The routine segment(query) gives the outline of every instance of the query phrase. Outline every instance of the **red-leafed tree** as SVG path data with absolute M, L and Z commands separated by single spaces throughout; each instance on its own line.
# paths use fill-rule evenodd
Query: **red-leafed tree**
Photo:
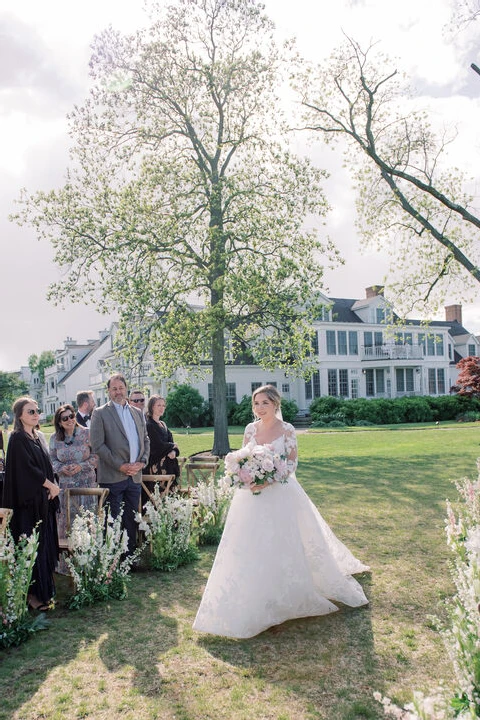
M 455 388 L 454 388 L 458 394 L 473 397 L 480 397 L 480 357 L 470 356 L 460 360 L 456 366 L 460 371 Z

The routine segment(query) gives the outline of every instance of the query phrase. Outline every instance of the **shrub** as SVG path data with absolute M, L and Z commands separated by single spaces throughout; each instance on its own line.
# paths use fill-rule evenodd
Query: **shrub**
M 175 427 L 191 427 L 198 426 L 200 417 L 204 411 L 204 401 L 200 393 L 188 385 L 184 384 L 176 386 L 174 390 L 168 395 L 165 416 L 166 423 Z
M 230 418 L 231 423 L 234 425 L 246 426 L 248 424 L 253 421 L 252 401 L 250 396 L 244 395 L 239 403 L 232 410 Z
M 289 400 L 282 398 L 281 403 L 281 409 L 284 422 L 292 423 L 296 416 L 298 412 L 298 406 L 294 400 Z

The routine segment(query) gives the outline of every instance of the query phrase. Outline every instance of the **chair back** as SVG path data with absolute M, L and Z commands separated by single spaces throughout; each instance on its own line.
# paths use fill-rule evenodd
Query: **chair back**
M 196 486 L 199 482 L 203 482 L 207 483 L 215 477 L 221 462 L 218 457 L 214 456 L 208 459 L 202 458 L 196 459 L 190 458 L 186 465 L 187 479 L 187 492 L 190 492 L 192 488 Z
M 66 513 L 66 530 L 67 534 L 71 530 L 72 516 L 72 511 L 75 511 L 72 517 L 75 517 L 78 513 L 82 505 L 82 498 L 95 496 L 98 500 L 97 507 L 97 515 L 100 515 L 109 492 L 109 488 L 76 487 L 78 488 L 66 488 L 64 494 Z
M 150 501 L 154 504 L 154 491 L 155 485 L 160 489 L 160 498 L 168 495 L 172 484 L 174 481 L 176 476 L 172 474 L 170 475 L 161 475 L 142 475 L 142 479 L 141 484 Z M 142 500 L 140 497 L 139 512 L 142 513 Z
M 7 530 L 9 525 L 10 519 L 13 514 L 12 510 L 8 508 L 0 508 L 0 536 L 5 536 Z

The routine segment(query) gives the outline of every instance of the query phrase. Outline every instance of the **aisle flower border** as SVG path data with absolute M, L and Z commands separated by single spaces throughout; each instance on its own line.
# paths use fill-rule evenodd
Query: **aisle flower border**
M 111 599 L 123 600 L 127 595 L 127 584 L 130 579 L 129 571 L 140 555 L 142 548 L 138 548 L 134 553 L 125 556 L 128 549 L 128 538 L 126 530 L 122 528 L 123 507 L 115 519 L 103 509 L 98 515 L 82 506 L 73 521 L 68 537 L 69 553 L 65 561 L 71 572 L 75 590 L 68 603 L 69 608 L 76 609 Z
M 451 571 L 456 590 L 455 595 L 446 603 L 449 619 L 449 625 L 440 625 L 440 633 L 453 668 L 454 680 L 453 694 L 441 686 L 428 695 L 418 692 L 414 693 L 412 702 L 404 707 L 396 706 L 389 697 L 384 697 L 378 692 L 374 693 L 375 699 L 383 705 L 384 715 L 401 720 L 472 720 L 480 718 L 480 458 L 477 462 L 478 476 L 476 481 L 465 478 L 455 483 L 461 502 L 455 511 L 451 502 L 447 500 L 446 539 L 452 553 Z
M 199 545 L 214 545 L 219 543 L 222 535 L 226 519 L 233 495 L 234 487 L 223 477 L 217 480 L 214 476 L 205 481 L 199 481 L 193 490 L 194 505 L 193 512 L 193 519 L 194 533 Z
M 29 613 L 27 600 L 38 549 L 39 537 L 38 529 L 34 529 L 30 536 L 22 535 L 16 544 L 9 529 L 7 527 L 4 532 L 0 534 L 0 647 L 6 648 L 20 645 L 32 634 L 40 630 L 45 630 L 48 624 L 43 613 L 34 616 Z
M 193 517 L 193 498 L 184 498 L 176 494 L 162 496 L 158 486 L 156 486 L 151 498 L 144 506 L 144 514 L 137 513 L 136 518 L 141 532 L 145 533 L 149 564 L 155 570 L 170 572 L 197 559 L 198 553 L 192 533 Z

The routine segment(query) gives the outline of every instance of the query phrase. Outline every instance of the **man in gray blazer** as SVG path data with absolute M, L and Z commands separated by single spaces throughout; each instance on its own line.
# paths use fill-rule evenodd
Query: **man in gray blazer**
M 112 516 L 117 517 L 123 502 L 123 523 L 128 535 L 128 550 L 130 554 L 135 550 L 137 526 L 134 515 L 138 510 L 141 488 L 142 471 L 149 459 L 150 443 L 143 414 L 127 404 L 127 385 L 124 376 L 120 374 L 114 374 L 109 378 L 107 385 L 110 401 L 94 410 L 90 425 L 90 441 L 92 450 L 98 457 L 97 477 L 100 487 L 109 488 L 108 502 Z

